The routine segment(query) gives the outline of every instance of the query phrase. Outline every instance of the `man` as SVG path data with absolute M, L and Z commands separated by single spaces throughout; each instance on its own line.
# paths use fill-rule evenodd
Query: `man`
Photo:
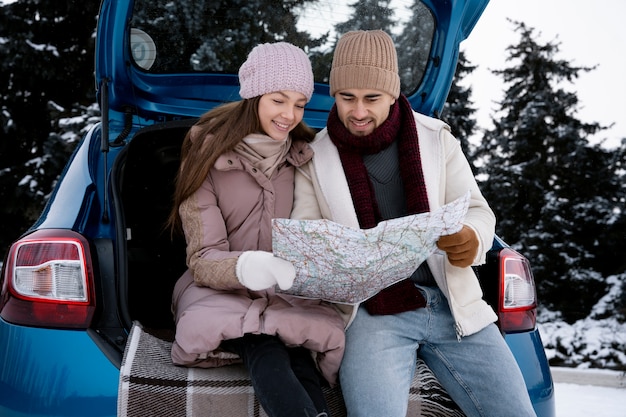
M 297 174 L 294 218 L 326 218 L 352 227 L 369 228 L 384 220 L 433 210 L 471 191 L 470 206 L 462 228 L 458 233 L 441 237 L 437 244 L 439 249 L 409 277 L 382 291 L 353 310 L 346 333 L 346 349 L 340 371 L 340 381 L 349 416 L 404 417 L 407 412 L 409 389 L 418 355 L 427 363 L 452 398 L 468 416 L 535 416 L 520 370 L 494 322 L 497 316 L 483 299 L 480 286 L 471 266 L 483 263 L 494 238 L 495 216 L 482 195 L 458 143 L 443 122 L 414 112 L 406 98 L 401 94 L 396 51 L 391 38 L 384 31 L 353 31 L 342 36 L 335 50 L 330 77 L 330 94 L 336 98 L 326 128 L 319 133 L 312 145 L 315 155 L 311 163 Z M 316 196 L 319 208 L 303 203 L 312 193 Z

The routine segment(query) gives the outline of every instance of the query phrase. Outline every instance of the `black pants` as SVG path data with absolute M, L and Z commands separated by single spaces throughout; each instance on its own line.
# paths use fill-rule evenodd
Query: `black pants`
M 321 387 L 321 381 L 314 362 L 309 351 L 303 347 L 288 348 L 275 336 L 246 334 L 242 337 L 221 342 L 223 348 L 240 356 L 249 372 L 251 381 L 257 397 L 265 412 L 271 417 L 314 417 L 323 412 L 328 413 L 328 408 Z

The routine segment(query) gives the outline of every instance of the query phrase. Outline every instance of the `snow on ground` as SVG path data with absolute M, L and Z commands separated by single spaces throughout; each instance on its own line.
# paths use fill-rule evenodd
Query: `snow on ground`
M 626 372 L 592 369 L 583 370 L 570 368 L 552 367 L 552 373 L 555 384 L 555 399 L 556 417 L 626 417 Z
M 569 383 L 557 383 L 555 386 L 555 399 L 556 417 L 626 417 L 626 388 L 617 388 L 597 386 L 571 384 Z

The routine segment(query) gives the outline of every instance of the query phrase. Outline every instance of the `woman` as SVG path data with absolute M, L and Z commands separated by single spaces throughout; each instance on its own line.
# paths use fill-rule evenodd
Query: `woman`
M 176 324 L 176 337 L 172 350 L 173 363 L 186 366 L 211 367 L 242 361 L 248 370 L 256 395 L 269 416 L 327 416 L 328 408 L 321 390 L 318 370 L 330 384 L 334 384 L 344 348 L 344 323 L 332 306 L 319 300 L 307 300 L 274 292 L 275 285 L 286 290 L 292 285 L 296 271 L 291 263 L 272 255 L 271 218 L 289 218 L 293 203 L 294 170 L 311 159 L 312 151 L 308 145 L 315 133 L 302 122 L 305 106 L 313 94 L 313 76 L 309 59 L 302 50 L 288 43 L 281 42 L 256 46 L 239 70 L 241 101 L 223 105 L 208 112 L 191 128 L 184 141 L 170 224 L 174 230 L 183 229 L 187 244 L 187 270 L 174 287 L 173 308 Z

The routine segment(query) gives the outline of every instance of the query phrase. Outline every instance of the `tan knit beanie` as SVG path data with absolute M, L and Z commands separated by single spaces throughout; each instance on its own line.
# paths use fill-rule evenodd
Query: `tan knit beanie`
M 380 90 L 388 93 L 397 99 L 400 93 L 400 81 L 398 69 L 397 53 L 392 39 L 387 33 L 381 30 L 373 30 L 369 31 L 353 31 L 345 33 L 338 41 L 334 54 L 330 75 L 330 95 L 334 96 L 339 91 L 351 88 Z

